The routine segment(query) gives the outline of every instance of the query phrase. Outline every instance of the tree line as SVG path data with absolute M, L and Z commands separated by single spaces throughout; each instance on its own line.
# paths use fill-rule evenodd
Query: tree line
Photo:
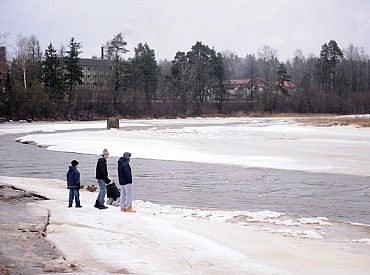
M 336 113 L 345 114 L 370 113 L 369 69 L 369 57 L 364 50 L 353 45 L 341 49 L 333 39 L 323 44 L 319 56 L 312 55 L 304 56 L 301 50 L 296 50 L 293 57 L 285 62 L 278 59 L 276 50 L 266 45 L 255 54 L 248 54 L 243 58 L 230 51 L 218 52 L 213 48 L 201 42 L 197 42 L 186 52 L 178 51 L 172 60 L 156 60 L 155 51 L 146 43 L 140 43 L 133 49 L 133 58 L 124 57 L 129 51 L 123 35 L 119 33 L 105 44 L 105 59 L 110 60 L 109 75 L 106 86 L 100 88 L 83 85 L 84 72 L 78 62 L 82 51 L 82 44 L 71 37 L 67 48 L 61 47 L 57 50 L 51 42 L 43 52 L 36 36 L 18 36 L 13 57 L 8 61 L 6 74 L 1 82 L 0 105 L 0 116 L 6 119 L 87 119 L 101 118 L 107 116 L 138 117 L 171 117 L 220 114 L 224 115 L 247 114 L 257 112 Z M 243 87 L 230 86 L 230 80 L 248 80 Z M 234 96 L 239 91 L 239 97 Z M 290 87 L 287 83 L 295 84 Z

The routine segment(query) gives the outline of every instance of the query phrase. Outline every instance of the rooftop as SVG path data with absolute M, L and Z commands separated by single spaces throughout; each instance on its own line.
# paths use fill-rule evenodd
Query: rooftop
M 111 60 L 105 59 L 96 59 L 80 58 L 79 60 L 79 64 L 80 66 L 89 67 L 110 67 L 112 63 Z

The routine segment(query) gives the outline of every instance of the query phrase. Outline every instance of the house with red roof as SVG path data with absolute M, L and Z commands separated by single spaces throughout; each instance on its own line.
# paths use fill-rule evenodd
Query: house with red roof
M 283 83 L 275 82 L 275 85 L 271 87 L 271 85 L 269 86 L 267 82 L 260 78 L 252 79 L 233 79 L 224 81 L 224 86 L 226 90 L 227 94 L 229 100 L 244 100 L 249 97 L 252 90 L 257 97 L 263 93 L 264 91 L 269 90 L 275 92 L 277 86 L 278 87 L 283 88 L 277 90 L 281 91 L 283 89 L 288 90 L 288 91 L 293 92 L 296 90 L 297 86 L 293 83 L 289 81 L 284 81 Z

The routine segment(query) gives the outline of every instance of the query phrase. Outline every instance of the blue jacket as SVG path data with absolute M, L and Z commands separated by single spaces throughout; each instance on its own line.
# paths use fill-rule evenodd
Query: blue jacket
M 121 157 L 118 162 L 118 176 L 120 185 L 132 184 L 132 179 L 131 168 L 129 162 L 129 158 L 127 158 Z
M 77 169 L 77 168 L 73 166 L 69 166 L 69 169 L 67 173 L 67 188 L 70 189 L 80 189 L 80 173 Z

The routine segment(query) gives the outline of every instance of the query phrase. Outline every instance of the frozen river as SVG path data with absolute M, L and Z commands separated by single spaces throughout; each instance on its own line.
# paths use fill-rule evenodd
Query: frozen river
M 87 273 L 122 273 L 127 270 L 135 274 L 152 274 L 158 272 L 162 274 L 226 274 L 310 274 L 369 274 L 370 223 L 370 173 L 370 129 L 351 127 L 317 127 L 301 125 L 290 119 L 215 118 L 211 119 L 159 120 L 121 120 L 121 130 L 104 130 L 105 122 L 0 124 L 0 148 L 3 157 L 0 163 L 0 182 L 47 197 L 49 200 L 39 202 L 36 206 L 50 213 L 47 237 L 60 252 L 65 254 Z M 100 212 L 92 207 L 97 194 L 81 191 L 82 209 L 67 209 L 67 191 L 65 185 L 65 174 L 70 161 L 78 158 L 83 184 L 95 184 L 95 168 L 97 156 L 106 146 L 111 154 L 108 164 L 111 179 L 116 180 L 116 160 L 125 150 L 133 153 L 132 168 L 134 173 L 135 215 L 126 215 L 113 206 Z M 122 251 L 130 250 L 122 261 Z
M 117 156 L 124 150 L 131 151 L 137 158 L 131 161 L 135 177 L 135 199 L 147 200 L 156 203 L 192 207 L 225 209 L 230 210 L 269 210 L 287 213 L 292 216 L 307 217 L 323 216 L 330 219 L 370 224 L 370 179 L 362 162 L 369 163 L 368 149 L 370 136 L 366 136 L 369 130 L 347 127 L 324 128 L 320 127 L 299 126 L 288 120 L 275 119 L 246 121 L 237 119 L 219 119 L 197 120 L 172 120 L 121 122 L 124 130 L 102 131 L 103 123 L 79 124 L 69 125 L 57 124 L 50 130 L 47 124 L 42 124 L 43 130 L 57 131 L 49 134 L 33 134 L 21 139 L 31 140 L 44 145 L 51 145 L 48 150 L 35 146 L 23 144 L 13 141 L 24 133 L 37 130 L 38 124 L 8 125 L 3 129 L 6 134 L 0 136 L 0 147 L 4 157 L 0 165 L 0 175 L 64 179 L 69 161 L 74 158 L 79 159 L 83 182 L 87 184 L 94 184 L 96 154 L 106 146 L 113 156 L 109 160 L 110 177 L 115 181 Z M 182 156 L 185 161 L 178 161 Z

